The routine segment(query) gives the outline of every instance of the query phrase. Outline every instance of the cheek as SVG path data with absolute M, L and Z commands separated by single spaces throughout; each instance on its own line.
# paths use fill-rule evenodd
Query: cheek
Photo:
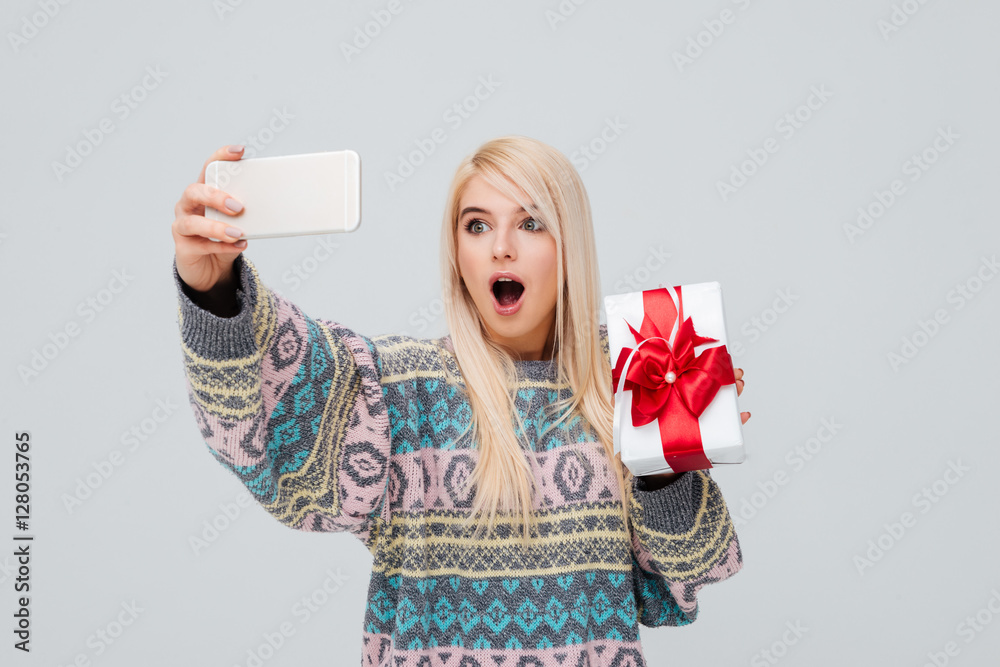
M 550 242 L 543 247 L 539 257 L 537 259 L 537 266 L 543 267 L 545 277 L 544 282 L 548 294 L 554 302 L 557 295 L 558 288 L 557 273 L 557 251 L 554 239 L 549 239 Z
M 468 254 L 467 250 L 463 243 L 459 242 L 456 254 L 460 275 L 465 276 L 469 267 Z
M 467 246 L 460 243 L 457 250 L 456 256 L 460 275 L 463 279 L 467 289 L 477 281 L 476 270 L 476 262 L 473 254 Z

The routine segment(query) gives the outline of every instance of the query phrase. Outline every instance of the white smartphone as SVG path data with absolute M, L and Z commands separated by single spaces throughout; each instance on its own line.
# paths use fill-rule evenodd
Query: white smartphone
M 247 239 L 347 232 L 356 231 L 360 222 L 360 157 L 353 149 L 305 154 L 244 159 L 237 161 L 216 160 L 206 166 L 205 183 L 228 193 L 244 205 L 244 209 L 238 216 L 231 216 L 206 206 L 205 218 L 233 223 L 244 231 L 243 239 Z

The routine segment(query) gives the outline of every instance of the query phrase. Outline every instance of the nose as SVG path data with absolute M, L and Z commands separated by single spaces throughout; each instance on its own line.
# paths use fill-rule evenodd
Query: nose
M 501 226 L 497 232 L 494 239 L 493 250 L 494 259 L 504 259 L 502 258 L 516 259 L 516 251 L 514 247 L 514 235 L 508 226 Z

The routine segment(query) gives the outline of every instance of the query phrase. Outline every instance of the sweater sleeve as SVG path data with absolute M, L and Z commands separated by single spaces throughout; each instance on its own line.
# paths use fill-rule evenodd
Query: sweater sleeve
M 213 456 L 240 480 L 259 504 L 278 521 L 296 530 L 311 532 L 350 531 L 372 552 L 377 536 L 389 520 L 389 504 L 385 502 L 389 481 L 390 436 L 387 409 L 380 381 L 381 361 L 373 341 L 334 322 L 314 319 L 262 283 L 253 263 L 241 254 L 233 265 L 241 282 L 237 292 L 240 312 L 232 318 L 218 317 L 191 301 L 189 288 L 178 275 L 174 258 L 173 272 L 178 298 L 178 316 L 187 394 L 202 436 Z
M 640 623 L 650 627 L 689 624 L 697 618 L 697 591 L 705 585 L 727 579 L 742 568 L 742 555 L 733 523 L 719 488 L 707 470 L 684 472 L 663 488 L 648 490 L 643 477 L 631 477 L 630 524 L 633 558 L 633 581 Z M 605 323 L 598 326 L 603 350 L 610 366 L 610 347 Z
M 640 606 L 639 617 L 642 624 L 652 627 L 663 625 L 684 625 L 696 620 L 698 609 L 697 592 L 705 585 L 726 580 L 742 568 L 742 555 L 737 535 L 727 507 L 719 488 L 707 470 L 686 471 L 660 489 L 646 490 L 642 477 L 633 477 L 629 512 L 633 552 L 635 559 L 633 577 Z

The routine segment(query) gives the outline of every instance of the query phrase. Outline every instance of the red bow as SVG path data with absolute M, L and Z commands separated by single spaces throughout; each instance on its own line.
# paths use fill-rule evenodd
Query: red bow
M 665 459 L 673 472 L 711 468 L 712 464 L 705 455 L 698 422 L 698 418 L 713 400 L 721 387 L 735 382 L 732 360 L 725 346 L 712 347 L 695 356 L 694 347 L 718 340 L 697 335 L 690 317 L 684 320 L 680 286 L 676 286 L 677 307 L 666 288 L 643 291 L 644 318 L 639 332 L 626 322 L 634 336 L 638 348 L 627 370 L 623 389 L 632 391 L 631 409 L 632 427 L 638 427 L 657 420 Z M 614 368 L 612 393 L 616 392 L 626 361 L 634 348 L 622 348 Z M 672 344 L 667 342 L 676 321 L 681 321 Z

